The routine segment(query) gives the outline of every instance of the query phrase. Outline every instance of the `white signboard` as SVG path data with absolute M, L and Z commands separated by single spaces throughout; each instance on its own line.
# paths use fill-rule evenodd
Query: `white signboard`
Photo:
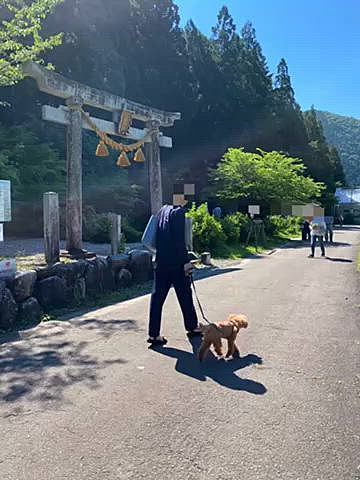
M 312 204 L 298 205 L 293 205 L 292 208 L 292 216 L 309 217 L 320 216 L 324 215 L 324 209 L 321 207 L 315 204 L 310 203 Z
M 11 222 L 11 182 L 7 180 L 0 180 L 0 223 L 7 222 Z
M 258 205 L 249 205 L 248 208 L 248 213 L 251 215 L 259 215 L 260 213 L 260 206 Z
M 0 242 L 3 242 L 4 241 L 3 230 L 3 225 L 1 222 L 0 227 Z

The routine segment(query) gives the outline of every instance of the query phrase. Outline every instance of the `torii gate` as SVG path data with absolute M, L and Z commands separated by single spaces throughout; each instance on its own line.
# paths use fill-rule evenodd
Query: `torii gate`
M 33 62 L 29 62 L 24 65 L 23 69 L 25 76 L 34 78 L 40 91 L 64 99 L 66 105 L 56 108 L 46 105 L 42 107 L 42 118 L 46 121 L 50 121 L 67 126 L 67 179 L 66 202 L 66 247 L 69 252 L 75 252 L 82 249 L 82 128 L 93 129 L 94 126 L 106 134 L 119 136 L 135 140 L 145 139 L 146 145 L 146 157 L 149 162 L 149 172 L 151 212 L 155 213 L 162 207 L 162 189 L 160 151 L 160 147 L 172 148 L 172 138 L 163 136 L 159 129 L 161 127 L 172 127 L 175 121 L 181 118 L 181 113 L 163 111 L 134 102 L 110 93 L 81 84 L 50 71 Z M 118 125 L 121 112 L 129 112 L 133 118 L 145 122 L 146 129 L 129 128 L 126 134 L 119 132 Z M 112 112 L 113 116 L 113 122 L 97 118 L 88 117 L 84 118 L 83 105 L 88 105 L 95 108 Z

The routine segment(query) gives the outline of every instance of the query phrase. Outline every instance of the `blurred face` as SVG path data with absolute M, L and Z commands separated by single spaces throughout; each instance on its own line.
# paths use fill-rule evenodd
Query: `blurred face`
M 173 205 L 175 206 L 179 206 L 184 207 L 188 202 L 188 201 L 183 194 L 174 194 L 173 197 Z

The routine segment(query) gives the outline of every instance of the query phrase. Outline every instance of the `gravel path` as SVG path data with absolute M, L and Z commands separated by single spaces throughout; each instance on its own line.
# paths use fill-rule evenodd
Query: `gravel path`
M 15 256 L 30 256 L 40 254 L 44 252 L 43 239 L 39 238 L 29 239 L 5 239 L 5 242 L 0 242 L 0 256 L 14 257 Z M 110 254 L 110 244 L 95 244 L 87 242 L 84 242 L 84 248 L 90 252 L 106 256 Z M 140 243 L 127 244 L 127 249 L 142 247 Z M 65 250 L 65 242 L 61 240 L 60 248 Z

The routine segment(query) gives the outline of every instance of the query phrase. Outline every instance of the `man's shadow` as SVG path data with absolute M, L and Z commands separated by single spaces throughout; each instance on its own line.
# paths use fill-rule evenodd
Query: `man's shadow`
M 235 358 L 228 361 L 218 360 L 210 351 L 205 362 L 200 362 L 197 357 L 197 353 L 201 342 L 201 338 L 194 338 L 190 340 L 193 349 L 193 353 L 170 347 L 152 347 L 153 350 L 162 355 L 177 359 L 175 370 L 179 373 L 186 375 L 200 381 L 205 381 L 210 378 L 220 385 L 233 390 L 244 391 L 258 395 L 262 395 L 266 393 L 267 389 L 263 384 L 255 381 L 238 377 L 234 372 L 254 364 L 262 364 L 262 358 L 254 354 L 249 354 L 241 358 Z

